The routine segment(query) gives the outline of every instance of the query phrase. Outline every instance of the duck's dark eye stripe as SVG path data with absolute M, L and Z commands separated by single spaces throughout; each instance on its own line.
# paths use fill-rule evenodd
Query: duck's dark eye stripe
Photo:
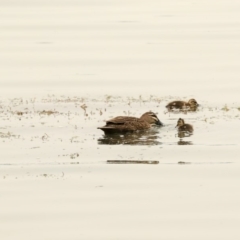
M 155 121 L 159 121 L 159 120 L 156 116 L 152 116 L 152 117 Z
M 149 115 L 153 117 L 157 117 L 155 113 L 149 113 Z

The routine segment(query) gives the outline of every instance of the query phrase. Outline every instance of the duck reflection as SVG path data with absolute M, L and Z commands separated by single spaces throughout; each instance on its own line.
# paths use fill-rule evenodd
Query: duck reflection
M 181 131 L 179 131 L 177 135 L 179 138 L 186 138 L 192 136 L 192 133 Z
M 184 141 L 181 139 L 176 143 L 179 145 L 192 145 L 194 144 L 190 141 Z
M 161 144 L 160 140 L 159 131 L 156 129 L 150 129 L 152 130 L 139 131 L 130 133 L 120 134 L 106 134 L 102 136 L 103 137 L 98 139 L 98 144 L 105 145 L 118 145 L 122 144 L 127 145 L 159 145 Z
M 186 141 L 184 138 L 190 137 L 192 134 L 192 133 L 181 131 L 179 131 L 177 135 L 180 139 L 179 140 L 177 143 L 179 145 L 191 145 L 193 144 L 192 141 Z

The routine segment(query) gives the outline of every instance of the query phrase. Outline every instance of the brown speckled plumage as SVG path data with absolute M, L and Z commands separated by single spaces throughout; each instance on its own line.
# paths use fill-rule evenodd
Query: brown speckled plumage
M 140 130 L 145 130 L 149 129 L 153 126 L 162 126 L 161 122 L 158 118 L 155 113 L 151 112 L 146 112 L 139 118 L 127 116 L 119 116 L 114 118 L 107 121 L 105 126 L 97 128 L 103 130 L 105 134 L 118 133 L 122 133 L 135 131 Z
M 189 133 L 193 132 L 193 126 L 184 122 L 185 121 L 181 118 L 180 117 L 177 123 L 176 127 L 178 127 L 178 131 L 182 132 L 180 131 L 191 132 Z
M 176 109 L 184 110 L 189 111 L 196 111 L 196 110 L 199 105 L 195 99 L 191 99 L 187 102 L 183 101 L 173 101 L 167 104 L 166 107 L 169 111 Z

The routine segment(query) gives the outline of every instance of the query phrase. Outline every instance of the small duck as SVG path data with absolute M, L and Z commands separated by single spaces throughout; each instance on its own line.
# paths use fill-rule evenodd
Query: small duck
M 166 107 L 168 110 L 169 111 L 173 110 L 174 109 L 186 110 L 191 111 L 196 111 L 196 110 L 199 105 L 195 99 L 191 99 L 187 102 L 183 101 L 173 101 L 167 104 Z
M 184 132 L 182 131 L 192 133 L 193 131 L 193 126 L 184 122 L 185 121 L 181 118 L 179 118 L 177 123 L 176 127 L 178 127 L 178 131 L 180 132 Z
M 145 130 L 149 129 L 153 126 L 161 126 L 163 125 L 161 121 L 158 118 L 156 114 L 150 111 L 145 113 L 139 118 L 128 116 L 119 116 L 112 119 L 106 121 L 106 125 L 102 127 L 98 127 L 98 129 L 101 129 L 106 134 L 119 133 L 134 132 L 132 131 Z

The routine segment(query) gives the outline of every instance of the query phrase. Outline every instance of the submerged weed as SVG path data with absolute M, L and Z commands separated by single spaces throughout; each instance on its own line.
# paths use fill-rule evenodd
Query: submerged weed
M 226 104 L 221 110 L 225 111 L 229 111 L 230 110 Z
M 72 153 L 74 154 L 70 154 L 70 158 L 73 159 L 77 158 L 78 156 L 79 158 L 79 154 L 77 153 Z
M 76 143 L 81 142 L 78 140 L 78 136 L 74 136 L 70 138 L 70 142 L 73 143 L 73 142 Z
M 48 115 L 57 114 L 58 112 L 54 110 L 55 111 L 49 110 L 45 111 L 47 110 L 42 110 L 44 111 L 39 111 L 39 114 L 42 115 Z
M 22 116 L 24 113 L 25 112 L 17 111 L 16 114 L 20 116 Z
M 45 133 L 42 137 L 43 142 L 44 141 L 49 139 L 49 135 Z
M 81 107 L 84 111 L 84 115 L 87 116 L 88 116 L 87 111 L 86 113 L 87 106 L 88 105 L 84 104 L 82 105 L 81 106 Z
M 112 97 L 111 95 L 105 95 L 105 102 L 108 103 L 109 103 L 109 102 Z
M 12 138 L 10 137 L 19 138 L 20 136 L 19 135 L 15 135 L 9 132 L 6 133 L 0 132 L 0 138 Z

